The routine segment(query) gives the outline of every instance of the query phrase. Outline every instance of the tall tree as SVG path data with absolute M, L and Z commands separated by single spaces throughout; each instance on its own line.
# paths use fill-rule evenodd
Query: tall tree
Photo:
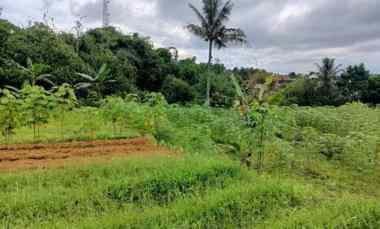
M 360 65 L 351 66 L 351 65 L 347 67 L 347 68 L 343 73 L 338 83 L 338 85 L 341 89 L 343 94 L 349 102 L 355 101 L 362 100 L 368 90 L 368 81 L 370 77 L 370 73 L 366 68 L 364 64 L 360 64 Z
M 336 93 L 338 92 L 337 85 L 337 79 L 338 75 L 341 71 L 341 65 L 336 65 L 335 60 L 336 59 L 328 58 L 323 58 L 321 64 L 316 64 L 318 70 L 316 74 L 317 74 L 319 81 L 319 90 L 321 97 L 324 97 L 327 103 L 331 102 L 336 99 Z
M 217 49 L 226 48 L 229 43 L 238 43 L 242 44 L 247 42 L 245 33 L 241 29 L 237 28 L 230 28 L 226 27 L 226 23 L 230 18 L 231 13 L 233 8 L 233 4 L 231 0 L 229 0 L 223 4 L 223 0 L 202 0 L 203 4 L 202 10 L 197 9 L 193 4 L 189 4 L 189 6 L 194 12 L 200 21 L 200 25 L 192 24 L 187 25 L 187 28 L 190 32 L 206 41 L 209 45 L 209 49 L 208 66 L 210 66 L 212 62 L 213 56 L 213 49 L 214 45 Z M 210 82 L 211 84 L 210 74 L 208 74 L 207 79 L 206 105 L 210 105 Z

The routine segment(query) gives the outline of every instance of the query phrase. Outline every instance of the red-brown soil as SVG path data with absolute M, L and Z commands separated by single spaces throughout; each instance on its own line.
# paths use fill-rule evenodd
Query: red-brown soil
M 144 138 L 135 138 L 137 139 L 121 140 L 105 140 L 81 142 L 74 142 L 54 144 L 34 144 L 12 145 L 0 145 L 0 171 L 10 171 L 32 169 L 38 169 L 64 167 L 67 165 L 89 163 L 110 160 L 115 157 L 132 156 L 147 156 L 163 154 L 169 154 L 168 150 L 162 147 L 156 145 Z

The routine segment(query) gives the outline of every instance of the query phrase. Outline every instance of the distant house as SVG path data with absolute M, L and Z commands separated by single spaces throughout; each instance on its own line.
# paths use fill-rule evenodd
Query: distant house
M 277 89 L 281 88 L 286 85 L 294 81 L 295 80 L 291 78 L 287 75 L 286 75 L 277 74 L 273 75 L 274 88 Z

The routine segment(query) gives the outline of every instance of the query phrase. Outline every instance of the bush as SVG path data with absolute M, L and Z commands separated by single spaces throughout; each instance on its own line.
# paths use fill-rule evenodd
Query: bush
M 185 81 L 174 77 L 175 76 L 168 76 L 163 83 L 163 85 L 161 91 L 166 98 L 169 103 L 180 103 L 184 104 L 193 101 L 195 97 L 195 92 L 193 88 Z

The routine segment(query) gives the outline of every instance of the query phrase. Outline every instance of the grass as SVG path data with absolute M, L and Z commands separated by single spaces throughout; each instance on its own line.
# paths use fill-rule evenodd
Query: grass
M 102 115 L 98 109 L 84 108 L 65 113 L 66 114 L 63 123 L 52 116 L 50 120 L 47 124 L 40 126 L 39 134 L 38 138 L 34 138 L 32 127 L 24 126 L 16 129 L 14 134 L 7 140 L 4 136 L 0 135 L 0 144 L 49 143 L 83 140 L 84 141 L 88 140 L 111 139 L 130 138 L 139 136 L 139 132 L 125 126 L 120 126 L 115 130 L 111 123 L 107 122 L 103 119 Z
M 223 159 L 213 159 L 193 157 L 187 157 L 183 159 L 166 157 L 133 160 L 119 159 L 109 164 L 68 169 L 46 171 L 39 171 L 28 173 L 2 175 L 0 181 L 0 206 L 0 219 L 5 225 L 9 224 L 13 226 L 20 224 L 28 227 L 30 222 L 48 221 L 58 218 L 69 218 L 76 216 L 98 215 L 111 210 L 122 208 L 126 205 L 155 205 L 159 203 L 164 204 L 175 199 L 194 193 L 200 193 L 208 187 L 222 187 L 234 178 L 238 179 L 241 175 L 240 168 L 236 163 Z
M 272 132 L 266 136 L 264 166 L 262 173 L 258 175 L 253 168 L 247 169 L 240 165 L 240 158 L 248 152 L 256 153 L 255 132 L 248 131 L 236 111 L 198 107 L 159 106 L 154 108 L 148 105 L 129 104 L 128 122 L 118 127 L 118 132 L 100 116 L 78 110 L 68 114 L 64 138 L 60 138 L 58 124 L 55 120 L 47 124 L 41 132 L 43 141 L 58 141 L 74 139 L 89 139 L 131 137 L 146 134 L 154 135 L 159 143 L 176 149 L 183 154 L 172 156 L 161 156 L 149 158 L 115 158 L 111 163 L 89 165 L 71 168 L 0 174 L 0 227 L 9 228 L 290 228 L 380 228 L 380 218 L 380 165 L 380 110 L 360 104 L 352 104 L 337 108 L 327 107 L 319 108 L 273 107 L 273 116 L 270 121 Z M 13 142 L 29 142 L 33 140 L 29 128 L 16 129 Z M 158 118 L 153 115 L 156 111 L 160 114 Z

